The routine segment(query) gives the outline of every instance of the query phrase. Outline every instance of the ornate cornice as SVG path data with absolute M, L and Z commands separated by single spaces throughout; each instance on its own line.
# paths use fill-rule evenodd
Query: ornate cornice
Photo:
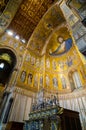
M 81 88 L 77 89 L 70 93 L 66 94 L 59 94 L 59 100 L 65 100 L 77 98 L 86 96 L 86 88 Z

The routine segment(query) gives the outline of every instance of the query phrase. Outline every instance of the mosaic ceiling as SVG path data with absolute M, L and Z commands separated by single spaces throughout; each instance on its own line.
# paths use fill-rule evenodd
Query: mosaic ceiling
M 32 33 L 42 17 L 52 4 L 53 4 L 57 1 L 59 0 L 23 0 L 23 1 L 13 20 L 8 28 L 9 29 L 14 30 L 15 33 L 19 35 L 19 36 L 23 38 L 24 38 L 27 42 L 30 37 Z
M 0 16 L 2 14 L 6 6 L 9 1 L 10 0 L 0 0 Z
M 65 20 L 61 10 L 59 6 L 57 4 L 55 5 L 51 8 L 47 12 L 40 21 L 38 25 L 34 31 L 28 43 L 27 49 L 28 48 L 32 51 L 33 51 L 37 54 L 43 55 L 42 54 L 43 48 L 45 47 L 46 41 L 47 41 L 49 37 L 55 29 L 63 24 L 65 24 Z

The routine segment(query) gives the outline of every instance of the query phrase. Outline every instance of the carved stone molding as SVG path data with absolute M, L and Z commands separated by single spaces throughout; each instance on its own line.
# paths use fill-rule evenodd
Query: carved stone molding
M 81 89 L 76 89 L 76 90 L 70 93 L 66 94 L 59 94 L 59 100 L 65 100 L 70 99 L 77 98 L 81 97 L 86 96 L 86 88 L 79 88 Z

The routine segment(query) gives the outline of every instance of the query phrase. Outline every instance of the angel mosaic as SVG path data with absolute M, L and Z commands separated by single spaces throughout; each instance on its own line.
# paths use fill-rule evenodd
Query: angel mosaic
M 66 80 L 63 76 L 61 79 L 62 84 L 62 88 L 65 89 L 66 87 Z
M 32 73 L 29 73 L 28 76 L 28 84 L 31 84 L 32 82 L 33 77 Z
M 53 69 L 56 70 L 57 66 L 55 61 L 53 61 L 52 64 Z
M 58 82 L 56 77 L 54 77 L 53 80 L 53 85 L 54 87 L 58 87 Z
M 40 80 L 40 87 L 43 87 L 43 77 L 41 75 Z
M 24 82 L 26 78 L 26 71 L 22 71 L 21 74 L 20 78 L 22 82 Z
M 46 61 L 46 67 L 49 68 L 50 68 L 50 62 L 48 58 Z
M 34 86 L 36 86 L 37 88 L 38 84 L 38 76 L 37 73 L 34 77 Z
M 47 75 L 46 77 L 46 86 L 49 86 L 50 84 L 50 79 Z
M 26 61 L 29 62 L 31 57 L 31 55 L 29 53 L 26 57 Z

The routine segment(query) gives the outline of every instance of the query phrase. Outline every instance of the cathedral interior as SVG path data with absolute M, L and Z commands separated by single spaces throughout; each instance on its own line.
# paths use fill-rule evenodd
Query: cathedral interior
M 80 129 L 79 125 L 75 128 L 71 126 L 71 129 L 66 127 L 65 129 L 58 128 L 58 126 L 53 127 L 53 125 L 48 129 L 49 121 L 46 121 L 46 124 L 43 129 L 41 128 L 25 128 L 21 129 L 15 128 L 18 130 L 53 130 L 86 130 L 86 0 L 0 0 L 0 130 L 15 130 L 15 129 L 8 129 L 7 126 L 10 122 L 16 122 L 25 124 L 25 120 L 29 122 L 29 115 L 33 106 L 33 104 L 40 101 L 44 98 L 46 99 L 46 102 L 54 96 L 58 102 L 61 109 L 67 111 L 72 113 L 68 115 L 73 116 L 72 112 L 76 112 L 79 113 L 79 116 L 81 127 Z M 65 117 L 66 121 L 68 125 L 68 118 Z M 49 110 L 52 108 L 50 106 Z

